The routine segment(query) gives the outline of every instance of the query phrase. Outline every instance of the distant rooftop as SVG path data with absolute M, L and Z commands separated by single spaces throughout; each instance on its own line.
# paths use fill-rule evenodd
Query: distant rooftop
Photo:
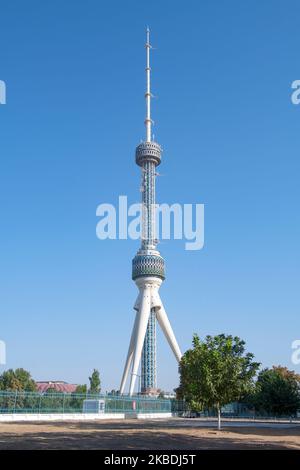
M 77 388 L 77 384 L 68 384 L 67 382 L 63 381 L 56 381 L 52 380 L 54 381 L 38 381 L 36 382 L 37 388 L 38 391 L 42 393 L 46 392 L 49 389 L 53 389 L 58 392 L 62 392 L 69 393 L 75 392 L 76 388 Z

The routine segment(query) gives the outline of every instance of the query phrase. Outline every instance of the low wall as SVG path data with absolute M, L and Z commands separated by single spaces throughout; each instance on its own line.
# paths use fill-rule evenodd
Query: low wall
M 40 413 L 42 414 L 34 413 L 6 413 L 4 414 L 0 414 L 0 422 L 6 422 L 29 421 L 74 421 L 86 420 L 119 419 L 125 419 L 125 413 L 64 413 Z
M 139 413 L 131 412 L 129 413 L 57 413 L 10 413 L 0 414 L 0 422 L 8 422 L 31 421 L 73 421 L 96 420 L 130 419 L 159 419 L 170 418 L 173 416 L 172 413 L 163 412 L 159 413 Z

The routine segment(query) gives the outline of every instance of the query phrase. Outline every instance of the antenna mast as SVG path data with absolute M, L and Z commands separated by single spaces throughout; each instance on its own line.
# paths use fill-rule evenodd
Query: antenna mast
M 146 131 L 146 142 L 150 142 L 151 140 L 151 127 L 152 123 L 151 116 L 151 102 L 150 79 L 150 74 L 151 70 L 150 65 L 150 51 L 151 47 L 150 42 L 150 32 L 149 27 L 147 27 L 146 38 L 146 85 L 146 91 L 145 95 L 146 101 L 146 117 L 145 121 Z

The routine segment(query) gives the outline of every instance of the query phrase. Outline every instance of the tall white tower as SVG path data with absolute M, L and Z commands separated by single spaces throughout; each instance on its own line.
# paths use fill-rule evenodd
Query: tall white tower
M 142 190 L 142 239 L 141 246 L 132 262 L 132 279 L 136 282 L 139 292 L 134 308 L 136 312 L 135 319 L 126 360 L 119 393 L 123 394 L 129 373 L 130 379 L 129 394 L 133 395 L 139 367 L 142 360 L 141 371 L 142 391 L 147 394 L 157 388 L 156 379 L 156 320 L 158 321 L 177 360 L 180 361 L 182 355 L 177 342 L 159 294 L 159 289 L 165 277 L 165 269 L 164 260 L 156 248 L 157 242 L 155 235 L 155 211 L 156 207 L 155 200 L 155 168 L 161 163 L 161 148 L 159 144 L 152 140 L 151 100 L 150 77 L 151 72 L 150 65 L 150 33 L 147 27 L 146 56 L 146 116 L 145 120 L 146 134 L 146 140 L 136 147 L 136 162 L 141 168 Z

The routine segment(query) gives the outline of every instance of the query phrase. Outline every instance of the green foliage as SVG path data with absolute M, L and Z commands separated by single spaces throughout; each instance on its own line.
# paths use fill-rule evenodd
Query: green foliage
M 287 368 L 279 366 L 273 366 L 272 370 L 267 368 L 261 371 L 258 377 L 254 393 L 250 397 L 250 401 L 258 412 L 263 414 L 266 413 L 279 416 L 288 415 L 295 415 L 300 408 L 300 376 L 293 371 L 289 371 Z
M 81 412 L 83 407 L 83 403 L 87 396 L 87 387 L 86 383 L 81 385 L 77 385 L 75 392 L 69 396 L 67 405 L 70 412 Z
M 90 386 L 89 391 L 89 393 L 93 393 L 95 394 L 100 393 L 101 389 L 101 384 L 99 371 L 95 369 L 94 369 L 92 374 L 91 377 L 89 377 Z
M 77 394 L 87 394 L 87 385 L 85 384 L 81 384 L 83 385 L 77 385 L 75 392 Z
M 51 395 L 55 394 L 55 395 L 64 393 L 55 389 L 57 388 L 53 387 L 50 387 L 43 393 Z
M 25 410 L 30 407 L 35 406 L 37 399 L 34 399 L 25 392 L 32 392 L 36 391 L 36 384 L 32 378 L 29 372 L 21 368 L 13 370 L 13 368 L 3 372 L 0 376 L 0 391 L 7 392 L 12 392 L 11 395 L 1 397 L 1 404 L 0 408 L 12 410 Z
M 198 411 L 205 409 L 216 408 L 220 413 L 220 408 L 226 404 L 242 399 L 255 386 L 253 381 L 260 364 L 253 361 L 254 356 L 250 353 L 245 353 L 245 342 L 238 337 L 228 336 L 221 334 L 217 336 L 207 336 L 203 342 L 195 333 L 193 340 L 193 348 L 188 350 L 183 356 L 180 362 L 179 368 L 180 378 L 180 386 L 176 391 L 178 399 L 185 399 L 190 405 L 193 410 Z
M 44 394 L 43 395 L 40 402 L 40 411 L 43 412 L 51 412 L 54 410 L 58 412 L 62 412 L 63 410 L 64 397 L 64 393 L 56 390 L 55 388 L 48 388 Z
M 106 394 L 109 396 L 118 396 L 120 394 L 119 391 L 119 390 L 112 389 L 111 391 Z
M 14 370 L 12 369 L 3 372 L 0 376 L 0 390 L 7 391 L 19 390 L 20 391 L 35 391 L 37 387 L 35 382 L 32 378 L 29 372 L 22 368 L 18 368 Z

